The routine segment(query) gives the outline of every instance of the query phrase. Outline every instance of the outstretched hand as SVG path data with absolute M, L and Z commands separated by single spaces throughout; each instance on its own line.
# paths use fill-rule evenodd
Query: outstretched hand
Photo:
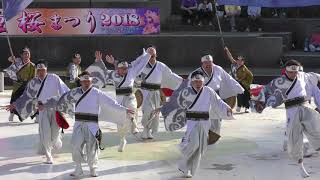
M 9 104 L 11 105 L 7 105 L 3 108 L 7 111 L 11 111 L 15 109 L 17 107 L 13 104 Z
M 95 56 L 96 60 L 102 60 L 102 55 L 101 51 L 95 51 Z
M 156 52 L 155 48 L 151 47 L 149 47 L 146 52 L 152 56 L 156 54 Z
M 8 59 L 9 62 L 14 63 L 16 60 L 15 56 L 10 56 Z
M 108 56 L 110 55 L 106 55 L 106 61 L 111 64 L 114 64 L 115 62 L 115 60 L 113 56 L 112 55 Z

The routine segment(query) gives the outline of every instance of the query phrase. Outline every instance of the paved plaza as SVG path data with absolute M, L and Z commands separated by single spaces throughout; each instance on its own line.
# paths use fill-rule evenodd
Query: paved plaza
M 297 171 L 297 167 L 293 161 L 289 160 L 287 153 L 282 151 L 282 146 L 285 122 L 285 111 L 283 106 L 276 109 L 266 109 L 263 114 L 250 113 L 248 114 L 235 114 L 236 120 L 228 121 L 223 121 L 222 130 L 222 139 L 215 145 L 210 147 L 202 160 L 200 168 L 192 179 L 211 180 L 296 180 L 302 179 Z M 136 180 L 166 180 L 183 179 L 177 170 L 176 163 L 180 156 L 177 146 L 184 133 L 183 131 L 173 132 L 166 132 L 162 121 L 159 133 L 155 135 L 155 139 L 148 141 L 140 141 L 131 135 L 128 138 L 128 144 L 124 152 L 121 153 L 117 152 L 117 146 L 119 139 L 116 132 L 116 125 L 105 122 L 100 123 L 103 133 L 103 143 L 105 150 L 101 152 L 99 164 L 99 178 L 90 178 L 88 166 L 84 166 L 85 176 L 81 179 Z M 16 119 L 12 124 L 8 122 L 8 113 L 0 109 L 0 179 L 14 180 L 49 179 L 72 179 L 69 175 L 74 170 L 74 165 L 71 158 L 71 149 L 70 140 L 72 131 L 72 127 L 65 131 L 63 142 L 63 148 L 54 154 L 55 163 L 51 165 L 42 164 L 45 160 L 44 156 L 37 155 L 37 143 L 39 142 L 38 131 L 38 125 L 33 120 L 28 119 L 21 123 Z M 315 156 L 310 158 L 305 159 L 305 166 L 310 172 L 311 176 L 308 180 L 320 180 L 320 156 Z M 8 104 L 9 100 L 10 91 L 6 91 L 0 94 L 0 105 Z M 142 127 L 139 123 L 140 131 L 142 131 Z M 141 113 L 138 118 L 141 119 Z

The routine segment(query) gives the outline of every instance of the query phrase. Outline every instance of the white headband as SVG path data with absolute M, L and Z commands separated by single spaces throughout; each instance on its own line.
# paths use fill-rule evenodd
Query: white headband
M 89 75 L 84 75 L 80 77 L 80 81 L 82 81 L 87 80 L 92 81 L 93 78 Z
M 204 77 L 202 75 L 198 74 L 194 76 L 191 78 L 191 81 L 200 80 L 200 81 L 204 81 Z
M 118 63 L 117 67 L 120 68 L 124 67 L 128 67 L 130 65 L 125 61 L 123 62 Z
M 292 65 L 290 66 L 286 66 L 286 71 L 292 72 L 296 72 L 301 70 L 301 66 L 296 65 Z
M 213 62 L 213 57 L 210 55 L 206 55 L 201 58 L 201 62 L 203 62 L 208 61 Z
M 36 66 L 37 71 L 39 69 L 47 69 L 46 65 L 42 63 L 38 64 Z

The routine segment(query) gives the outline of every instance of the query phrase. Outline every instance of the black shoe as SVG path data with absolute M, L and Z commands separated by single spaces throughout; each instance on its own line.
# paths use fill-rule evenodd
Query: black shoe
M 22 122 L 23 122 L 24 119 L 22 118 L 16 110 L 13 110 L 13 113 L 18 116 L 19 121 Z

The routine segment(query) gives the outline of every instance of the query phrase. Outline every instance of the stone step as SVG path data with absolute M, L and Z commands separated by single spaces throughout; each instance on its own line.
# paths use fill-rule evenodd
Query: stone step
M 262 18 L 262 30 L 265 32 L 292 32 L 291 42 L 295 45 L 296 48 L 302 49 L 304 46 L 304 40 L 306 36 L 308 36 L 313 32 L 320 31 L 320 19 L 318 18 L 276 18 Z M 213 27 L 209 27 L 205 26 L 199 27 L 200 26 L 183 25 L 181 22 L 181 17 L 178 15 L 171 15 L 162 26 L 162 31 L 168 31 L 173 32 L 186 31 L 187 28 L 189 32 L 190 31 L 218 31 L 218 26 L 216 22 Z M 237 18 L 236 21 L 240 31 L 245 31 L 247 18 Z M 229 32 L 230 30 L 229 22 L 223 17 L 220 22 L 221 22 L 222 31 Z M 285 47 L 286 50 L 291 48 Z M 286 41 L 284 42 L 290 42 L 290 40 Z M 290 44 L 284 43 L 288 46 Z
M 288 52 L 287 52 L 282 56 L 286 59 L 294 59 L 300 61 L 303 65 L 305 67 L 309 68 L 314 67 L 312 68 L 320 67 L 320 52 L 313 52 L 295 51 L 290 51 Z

